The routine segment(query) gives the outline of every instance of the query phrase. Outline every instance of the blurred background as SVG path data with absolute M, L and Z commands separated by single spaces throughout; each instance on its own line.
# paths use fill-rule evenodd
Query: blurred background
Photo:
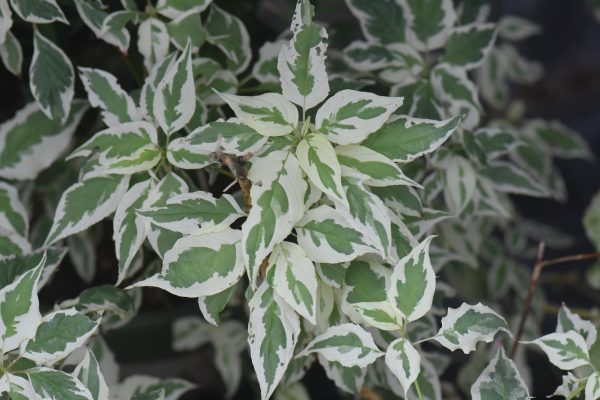
M 565 203 L 535 198 L 518 198 L 522 216 L 548 224 L 573 238 L 572 246 L 559 252 L 547 251 L 547 258 L 593 251 L 593 247 L 586 237 L 581 221 L 586 208 L 600 187 L 600 21 L 595 18 L 591 4 L 583 0 L 496 0 L 493 15 L 513 14 L 533 21 L 543 27 L 543 33 L 519 43 L 519 51 L 527 58 L 540 62 L 545 70 L 545 77 L 534 85 L 513 87 L 516 96 L 524 100 L 527 117 L 539 117 L 559 120 L 582 135 L 589 144 L 597 159 L 593 163 L 579 160 L 559 160 L 558 165 L 564 177 L 569 197 Z M 223 391 L 219 377 L 213 366 L 210 347 L 188 354 L 174 354 L 170 348 L 170 324 L 174 317 L 197 313 L 196 302 L 174 301 L 166 292 L 150 290 L 144 304 L 144 312 L 126 327 L 107 336 L 108 343 L 113 348 L 122 367 L 122 374 L 145 373 L 160 376 L 179 376 L 197 383 L 201 387 L 184 398 L 221 399 Z M 105 69 L 116 75 L 127 91 L 138 87 L 132 76 L 131 65 L 140 65 L 138 54 L 130 54 L 128 59 L 121 57 L 115 48 L 94 38 L 92 33 L 80 22 L 70 1 L 58 1 L 74 26 L 64 27 L 57 24 L 40 27 L 70 55 L 75 65 Z M 291 0 L 214 0 L 222 7 L 240 17 L 249 29 L 255 55 L 263 41 L 274 39 L 288 26 L 295 2 Z M 584 271 L 591 261 L 549 269 L 545 286 L 549 300 L 556 304 L 564 299 L 573 307 L 589 308 L 600 305 L 600 291 L 583 293 L 577 284 L 586 278 Z M 313 0 L 318 20 L 330 26 L 331 48 L 341 49 L 354 39 L 361 37 L 359 25 L 342 0 Z M 0 76 L 0 121 L 6 120 L 30 100 L 27 80 L 20 81 L 2 69 Z M 77 295 L 84 286 L 70 267 L 64 264 L 50 287 L 41 294 L 48 304 Z M 315 365 L 304 379 L 313 399 L 333 399 L 340 398 L 320 367 Z M 96 283 L 112 283 L 115 261 L 109 234 L 98 261 L 99 276 Z M 532 395 L 551 393 L 560 382 L 560 377 L 533 368 L 535 385 Z M 23 65 L 29 65 L 32 52 L 32 33 L 29 25 L 17 22 L 14 31 L 21 40 L 25 57 Z M 245 381 L 235 399 L 256 399 L 251 385 Z M 81 83 L 77 82 L 76 96 L 85 97 Z M 546 329 L 553 329 L 555 320 L 553 315 L 548 318 Z M 94 122 L 91 118 L 83 129 L 94 130 Z M 119 1 L 104 1 L 116 9 L 120 8 Z M 552 282 L 553 275 L 559 278 L 561 285 Z M 541 365 L 548 366 L 545 359 L 540 358 Z

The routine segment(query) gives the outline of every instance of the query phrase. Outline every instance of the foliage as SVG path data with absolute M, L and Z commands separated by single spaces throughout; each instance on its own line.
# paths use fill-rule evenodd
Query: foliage
M 475 399 L 530 399 L 531 377 L 523 346 L 513 361 L 506 354 L 528 288 L 527 261 L 539 239 L 560 248 L 569 238 L 521 216 L 510 195 L 566 199 L 565 185 L 553 161 L 557 158 L 592 158 L 582 138 L 556 120 L 526 119 L 510 96 L 510 84 L 528 84 L 542 77 L 542 67 L 519 54 L 515 43 L 541 31 L 534 23 L 509 15 L 492 22 L 488 2 L 466 0 L 457 8 L 451 0 L 345 0 L 365 36 L 339 51 L 328 49 L 328 30 L 314 20 L 314 9 L 308 0 L 296 3 L 289 32 L 262 45 L 253 61 L 249 34 L 242 20 L 209 0 L 159 0 L 141 9 L 135 1 L 123 0 L 119 10 L 96 0 L 73 0 L 77 15 L 66 14 L 56 1 L 0 0 L 0 54 L 7 70 L 21 77 L 24 59 L 20 41 L 10 28 L 20 19 L 33 26 L 33 53 L 27 78 L 33 100 L 0 127 L 0 392 L 12 399 L 176 399 L 195 386 L 187 381 L 136 375 L 119 382 L 117 364 L 103 336 L 134 319 L 150 286 L 198 302 L 199 314 L 177 319 L 173 325 L 173 349 L 188 352 L 210 343 L 228 398 L 236 393 L 243 379 L 254 373 L 262 399 L 307 399 L 301 379 L 312 363 L 319 363 L 341 391 L 354 395 L 374 393 L 382 398 L 437 399 L 469 394 Z M 600 398 L 600 377 L 595 325 L 562 306 L 555 333 L 540 335 L 542 296 L 534 298 L 531 329 L 526 330 L 523 343 L 542 350 L 552 364 L 567 372 L 555 394 L 572 400 L 581 394 L 588 400 Z M 98 38 L 126 54 L 139 53 L 145 76 L 134 90 L 107 71 L 73 63 L 44 28 L 78 19 Z M 38 292 L 48 285 L 67 253 L 76 273 L 91 287 L 41 313 Z M 112 220 L 115 259 L 113 284 L 95 284 L 101 221 Z M 599 213 L 595 204 L 585 223 L 597 243 Z M 77 127 L 92 115 L 96 120 L 91 137 Z M 86 100 L 74 89 L 77 78 L 84 85 Z M 452 382 L 444 374 L 456 366 L 459 378 Z M 253 369 L 244 368 L 248 351 Z M 469 362 L 451 352 L 470 354 Z

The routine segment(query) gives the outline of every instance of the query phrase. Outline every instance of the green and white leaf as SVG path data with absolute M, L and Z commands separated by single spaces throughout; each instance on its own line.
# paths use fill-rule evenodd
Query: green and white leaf
M 461 117 L 455 117 L 442 121 L 438 121 L 408 117 L 400 117 L 400 118 L 383 126 L 383 127 L 369 136 L 362 144 L 364 146 L 384 155 L 397 162 L 409 162 L 423 155 L 431 153 L 443 144 L 457 128 L 461 120 Z
M 407 38 L 408 42 L 420 51 L 429 51 L 437 49 L 444 45 L 457 18 L 452 0 L 398 0 L 404 11 L 407 24 Z
M 7 0 L 0 0 L 0 44 L 4 43 L 13 23 L 12 17 L 12 13 Z
M 385 362 L 387 366 L 400 383 L 404 391 L 404 396 L 406 397 L 409 389 L 419 375 L 420 371 L 421 358 L 418 352 L 406 338 L 399 338 L 392 342 L 387 349 L 385 356 Z
M 96 254 L 96 246 L 91 235 L 86 230 L 77 234 L 67 237 L 68 254 L 76 272 L 81 279 L 87 284 L 91 284 L 96 273 L 96 263 L 97 259 Z
M 219 325 L 221 321 L 220 314 L 225 308 L 237 290 L 237 286 L 233 285 L 227 289 L 214 295 L 204 296 L 200 296 L 198 299 L 198 305 L 203 316 L 206 321 L 215 326 Z
M 8 183 L 0 182 L 0 224 L 3 228 L 16 233 L 24 237 L 27 237 L 29 230 L 29 221 L 26 209 L 20 199 L 17 189 Z
M 359 21 L 364 36 L 371 42 L 382 44 L 389 44 L 405 42 L 405 12 L 397 0 L 381 0 L 377 1 L 367 0 L 346 0 L 346 3 L 352 13 Z
M 270 153 L 266 156 L 255 161 L 249 170 L 248 178 L 252 183 L 250 194 L 253 205 L 246 220 L 242 226 L 242 247 L 243 257 L 252 286 L 258 275 L 258 267 L 271 252 L 275 245 L 283 241 L 291 232 L 293 228 L 304 214 L 304 199 L 307 187 L 297 160 L 292 154 L 285 150 L 278 150 Z
M 147 71 L 151 71 L 153 67 L 161 62 L 167 57 L 169 48 L 170 40 L 166 24 L 157 18 L 151 17 L 141 23 L 138 28 L 138 38 L 137 47 L 143 58 L 144 65 Z
M 192 8 L 190 10 L 179 16 L 167 24 L 167 28 L 170 36 L 171 41 L 176 48 L 182 51 L 186 48 L 188 40 L 191 44 L 192 48 L 192 52 L 196 53 L 205 42 L 207 33 L 204 28 L 200 14 Z
M 166 400 L 177 400 L 184 394 L 195 387 L 195 385 L 185 380 L 177 378 L 167 378 L 161 379 L 153 376 L 141 375 L 131 375 L 117 386 L 113 388 L 111 385 L 112 395 L 116 398 L 113 400 L 135 400 L 139 399 Z
M 434 236 L 429 236 L 410 252 L 408 255 L 401 259 L 395 267 L 389 281 L 388 299 L 396 308 L 399 313 L 410 322 L 419 319 L 429 311 L 431 307 L 435 290 L 436 279 L 429 255 L 429 246 Z
M 127 122 L 142 120 L 141 114 L 132 98 L 123 90 L 114 76 L 107 72 L 97 69 L 79 67 L 80 77 L 88 94 L 89 103 L 94 107 L 102 109 L 101 113 L 104 123 L 110 127 Z
M 124 10 L 109 14 L 103 10 L 102 6 L 96 2 L 85 0 L 75 0 L 75 5 L 81 19 L 97 37 L 114 46 L 118 47 L 122 53 L 126 54 L 129 48 L 130 36 L 129 31 L 125 28 L 125 24 L 136 16 L 136 12 Z
M 38 103 L 30 103 L 22 109 L 11 119 L 0 125 L 0 177 L 8 179 L 26 180 L 35 178 L 40 172 L 52 164 L 68 147 L 70 140 L 86 109 L 85 103 L 77 100 L 72 103 L 72 111 L 70 116 L 63 126 L 47 117 L 40 109 Z
M 134 284 L 133 286 L 149 286 L 161 288 L 177 296 L 193 298 L 217 294 L 234 285 L 242 276 L 244 272 L 244 266 L 241 253 L 240 240 L 241 235 L 239 230 L 226 228 L 220 231 L 185 236 L 175 242 L 172 248 L 165 253 L 163 260 L 163 266 L 160 274 L 155 275 Z
M 589 376 L 585 388 L 585 400 L 592 400 L 600 398 L 600 373 L 596 372 Z
M 188 12 L 200 13 L 206 9 L 212 2 L 212 0 L 158 0 L 156 4 L 157 11 L 161 14 L 171 19 L 175 19 Z
M 131 266 L 146 237 L 146 225 L 144 219 L 137 215 L 137 210 L 141 208 L 147 199 L 151 188 L 152 180 L 146 180 L 134 184 L 124 195 L 118 205 L 113 220 L 113 239 L 115 243 L 115 253 L 119 262 L 119 272 L 117 281 L 117 285 L 121 283 L 129 274 Z
M 270 288 L 265 280 L 254 294 L 249 303 L 250 313 L 248 329 L 248 340 L 251 358 L 259 382 L 261 393 L 261 399 L 266 400 L 270 397 L 281 380 L 291 360 L 292 360 L 300 331 L 300 326 L 298 317 L 291 307 Z
M 534 179 L 524 171 L 515 165 L 505 161 L 495 161 L 482 169 L 480 173 L 489 179 L 489 181 L 494 188 L 500 192 L 530 196 L 535 197 L 547 197 L 550 195 L 547 189 L 540 183 Z
M 93 352 L 88 349 L 85 353 L 83 360 L 78 364 L 72 374 L 76 378 L 84 384 L 89 390 L 93 400 L 109 400 L 109 389 L 101 370 L 97 359 Z
M 504 39 L 515 41 L 523 40 L 542 32 L 542 28 L 534 22 L 514 15 L 503 15 L 498 22 L 498 27 L 499 35 Z
M 494 398 L 503 399 L 526 400 L 530 399 L 529 393 L 527 387 L 520 374 L 514 362 L 506 356 L 504 349 L 500 346 L 495 356 L 485 368 L 471 387 L 471 396 L 473 400 L 484 400 Z
M 297 223 L 296 230 L 299 245 L 305 250 L 309 258 L 316 262 L 323 263 L 336 263 L 350 261 L 363 254 L 377 252 L 367 242 L 362 233 L 354 229 L 343 217 L 338 211 L 328 206 L 323 205 L 307 211 L 301 220 Z
M 357 366 L 363 368 L 374 362 L 376 359 L 384 354 L 377 347 L 370 333 L 366 331 L 358 325 L 349 323 L 339 325 L 330 327 L 323 333 L 314 338 L 296 357 L 300 357 L 312 353 L 317 353 L 326 359 L 331 362 L 338 362 L 346 367 L 353 367 Z
M 196 192 L 182 194 L 169 198 L 164 205 L 141 209 L 136 213 L 145 218 L 155 225 L 174 231 L 186 234 L 191 234 L 217 230 L 229 225 L 245 214 L 232 196 L 224 193 L 220 198 L 216 198 L 208 192 L 198 191 Z
M 71 309 L 55 311 L 45 316 L 38 327 L 35 336 L 23 345 L 23 356 L 39 364 L 46 365 L 51 365 L 61 360 L 78 348 L 82 346 L 96 331 L 100 323 L 100 318 L 93 320 L 78 311 L 74 308 L 69 308 Z
M 472 164 L 466 159 L 459 156 L 448 158 L 443 164 L 445 177 L 444 194 L 444 198 L 449 211 L 458 216 L 468 205 L 474 197 L 476 192 L 477 176 Z
M 38 285 L 46 260 L 45 252 L 38 265 L 22 274 L 11 283 L 0 289 L 0 353 L 4 354 L 12 350 L 17 349 L 22 342 L 33 337 L 38 326 L 42 319 L 39 309 L 39 302 L 37 294 Z
M 67 24 L 68 23 L 61 9 L 55 0 L 47 0 L 43 1 L 35 0 L 11 0 L 11 4 L 13 9 L 20 18 L 32 24 L 44 24 L 51 23 L 55 21 Z
M 11 374 L 7 372 L 0 379 L 0 392 L 8 392 L 9 399 L 19 400 L 23 400 L 34 399 L 36 396 L 33 390 L 31 383 L 26 379 L 20 376 Z
M 490 23 L 476 23 L 454 28 L 445 47 L 445 52 L 442 61 L 449 64 L 470 70 L 481 66 L 489 53 L 495 41 L 497 31 L 495 25 Z
M 282 47 L 285 42 L 284 40 L 277 40 L 272 42 L 266 41 L 259 50 L 259 54 L 258 59 L 254 64 L 252 71 L 252 76 L 260 82 L 263 83 L 271 83 L 279 85 L 280 82 L 279 77 L 279 72 L 277 68 L 278 56 Z
M 407 177 L 397 165 L 391 160 L 385 156 L 364 146 L 358 145 L 344 145 L 335 147 L 337 159 L 341 167 L 342 176 L 354 178 L 359 180 L 367 186 L 386 187 L 396 185 L 406 185 L 420 187 L 420 185 Z
M 281 136 L 289 134 L 295 129 L 298 122 L 298 111 L 295 105 L 289 102 L 283 95 L 276 93 L 267 93 L 256 96 L 239 96 L 231 94 L 217 92 L 220 97 L 229 105 L 239 119 L 262 135 L 267 136 Z
M 275 246 L 269 260 L 270 268 L 275 268 L 274 275 L 273 286 L 277 294 L 284 300 L 299 314 L 308 320 L 311 324 L 316 325 L 317 300 L 317 278 L 314 265 L 301 247 L 296 244 L 284 241 Z
M 589 159 L 593 158 L 592 152 L 587 143 L 579 134 L 558 121 L 546 121 L 538 119 L 534 119 L 526 125 L 526 129 L 532 132 L 548 146 L 556 156 L 563 158 L 584 158 Z
M 51 119 L 58 122 L 62 125 L 66 122 L 69 116 L 74 93 L 74 87 L 75 75 L 73 67 L 70 61 L 64 52 L 56 45 L 36 30 L 34 34 L 34 50 L 29 71 L 31 93 L 39 105 L 42 111 Z
M 380 96 L 370 93 L 347 89 L 337 93 L 326 101 L 317 111 L 315 121 L 316 129 L 328 140 L 341 145 L 358 143 L 362 141 L 370 134 L 380 129 L 394 111 L 398 109 L 403 103 L 403 98 L 395 97 Z
M 23 57 L 23 53 L 21 44 L 11 31 L 7 32 L 5 40 L 0 44 L 0 58 L 6 69 L 14 75 L 21 76 Z
M 310 180 L 319 189 L 332 199 L 336 200 L 343 204 L 347 204 L 344 191 L 341 182 L 341 168 L 332 145 L 325 137 L 317 133 L 311 133 L 302 139 L 296 149 L 296 155 L 300 165 Z
M 571 370 L 586 365 L 590 364 L 590 360 L 587 346 L 585 340 L 580 334 L 575 331 L 569 331 L 562 333 L 554 333 L 548 334 L 528 343 L 535 344 L 541 348 L 547 355 L 551 363 L 563 370 Z
M 43 367 L 39 367 L 33 369 L 27 370 L 26 374 L 37 398 L 45 400 L 94 400 L 90 392 L 83 383 L 71 375 L 61 371 Z
M 475 129 L 479 124 L 483 109 L 478 97 L 477 87 L 470 79 L 464 69 L 446 64 L 439 64 L 431 71 L 431 84 L 436 98 L 444 104 L 449 115 L 463 115 L 462 122 L 463 126 L 467 129 Z
M 113 174 L 122 174 L 127 175 L 151 169 L 160 161 L 161 153 L 158 144 L 156 127 L 145 121 L 128 122 L 97 132 L 92 138 L 72 152 L 67 159 L 78 157 L 88 157 L 94 153 L 98 153 L 98 166 L 94 167 L 86 176 Z
M 312 21 L 314 13 L 313 7 L 308 0 L 301 0 L 297 3 L 291 26 L 293 38 L 282 46 L 278 61 L 278 68 L 280 75 L 283 95 L 289 100 L 298 105 L 304 110 L 308 110 L 323 101 L 329 93 L 329 83 L 325 63 L 328 36 L 325 29 Z
M 44 244 L 48 246 L 66 237 L 84 230 L 113 213 L 127 190 L 129 182 L 129 176 L 111 175 L 107 176 L 99 176 L 88 178 L 69 187 L 62 195 L 57 206 L 52 226 Z
M 596 341 L 597 337 L 597 330 L 594 324 L 590 321 L 582 319 L 580 316 L 574 313 L 564 304 L 563 304 L 559 310 L 556 330 L 557 333 L 562 333 L 570 331 L 574 331 L 580 334 L 585 340 L 588 348 L 591 348 Z
M 227 12 L 214 4 L 212 4 L 210 12 L 205 24 L 206 30 L 208 34 L 207 39 L 210 43 L 217 47 L 224 53 L 228 60 L 228 67 L 236 74 L 243 72 L 248 66 L 251 60 L 252 55 L 248 31 L 242 21 L 237 17 Z
M 196 98 L 194 80 L 192 71 L 191 52 L 191 45 L 189 41 L 188 44 L 174 64 L 168 69 L 164 77 L 157 86 L 153 101 L 153 109 L 154 117 L 158 122 L 160 126 L 167 135 L 179 130 L 185 126 L 193 116 L 196 105 Z
M 354 395 L 358 395 L 364 383 L 367 370 L 367 368 L 353 367 L 345 367 L 338 362 L 333 362 L 327 361 L 322 355 L 317 354 L 319 363 L 324 369 L 329 379 L 333 380 L 337 387 L 344 391 Z
M 445 347 L 452 351 L 460 349 L 466 354 L 474 350 L 478 342 L 482 341 L 490 343 L 498 332 L 503 331 L 510 335 L 509 329 L 505 319 L 490 308 L 479 303 L 475 305 L 471 305 L 464 303 L 457 309 L 448 308 L 448 314 L 441 319 L 441 327 L 434 339 Z

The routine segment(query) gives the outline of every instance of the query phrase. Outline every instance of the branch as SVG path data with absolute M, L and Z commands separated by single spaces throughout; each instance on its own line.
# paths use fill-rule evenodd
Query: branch
M 569 262 L 600 258 L 600 252 L 580 254 L 576 255 L 568 256 L 547 260 L 543 260 L 545 246 L 544 242 L 540 242 L 538 249 L 538 253 L 535 265 L 531 276 L 529 289 L 526 297 L 517 332 L 514 338 L 509 357 L 512 359 L 515 355 L 524 330 L 525 324 L 527 320 L 531 306 L 531 303 L 536 290 L 539 279 L 542 271 L 545 267 Z

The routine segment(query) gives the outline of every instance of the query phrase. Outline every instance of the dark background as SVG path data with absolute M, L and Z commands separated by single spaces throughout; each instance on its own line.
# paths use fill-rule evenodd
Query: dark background
M 565 204 L 550 200 L 527 198 L 516 199 L 523 216 L 549 224 L 574 238 L 574 246 L 559 252 L 548 250 L 549 257 L 593 251 L 592 245 L 586 238 L 581 222 L 584 211 L 594 194 L 600 190 L 600 46 L 600 23 L 595 20 L 588 4 L 582 0 L 506 0 L 495 3 L 496 10 L 524 17 L 539 24 L 545 32 L 520 43 L 519 49 L 527 58 L 541 62 L 545 69 L 545 77 L 539 82 L 530 86 L 513 87 L 514 95 L 525 100 L 528 116 L 559 120 L 582 135 L 589 144 L 596 157 L 595 163 L 577 160 L 559 161 L 558 166 L 564 177 L 569 197 Z M 194 303 L 172 304 L 163 292 L 149 290 L 149 309 L 122 331 L 107 336 L 122 366 L 122 374 L 145 373 L 161 376 L 180 376 L 199 383 L 200 389 L 185 398 L 219 399 L 222 392 L 220 380 L 211 363 L 211 350 L 206 348 L 194 353 L 181 355 L 170 352 L 170 323 L 175 316 L 198 313 Z M 116 75 L 127 90 L 138 87 L 125 61 L 113 47 L 95 39 L 91 31 L 79 21 L 71 2 L 61 1 L 61 5 L 72 25 L 68 27 L 55 24 L 40 28 L 64 49 L 76 66 L 91 66 L 107 70 Z M 272 40 L 288 26 L 294 4 L 293 0 L 214 0 L 220 5 L 243 19 L 250 33 L 255 54 L 264 40 Z M 31 99 L 26 77 L 32 51 L 32 34 L 30 25 L 16 22 L 13 29 L 23 46 L 25 79 L 21 81 L 2 69 L 0 73 L 0 121 L 4 121 Z M 361 36 L 358 23 L 341 0 L 314 0 L 317 10 L 317 19 L 335 27 L 330 32 L 333 47 L 341 48 L 351 40 Z M 50 288 L 41 295 L 49 302 L 76 296 L 82 287 L 70 267 L 64 265 Z M 577 285 L 560 287 L 547 286 L 550 299 L 557 303 L 564 299 L 571 305 L 589 308 L 598 305 L 591 296 L 578 294 Z M 320 367 L 311 369 L 305 379 L 313 399 L 338 399 L 332 383 L 327 380 Z M 549 373 L 547 361 L 541 358 L 541 368 L 534 368 L 536 380 L 533 395 L 549 395 L 560 382 L 558 370 Z M 116 264 L 110 249 L 113 243 L 107 242 L 98 270 L 113 270 Z M 93 117 L 90 112 L 78 135 L 89 135 L 94 129 Z M 256 398 L 252 388 L 245 382 L 236 399 Z M 577 279 L 585 279 L 583 272 L 588 263 L 560 267 L 573 269 Z M 132 53 L 129 57 L 132 65 L 141 72 L 139 55 Z M 553 329 L 555 317 L 549 317 L 544 328 Z M 118 1 L 105 1 L 115 10 L 120 8 Z M 84 97 L 81 85 L 78 81 L 76 95 Z M 135 46 L 136 36 L 132 34 L 132 50 Z

